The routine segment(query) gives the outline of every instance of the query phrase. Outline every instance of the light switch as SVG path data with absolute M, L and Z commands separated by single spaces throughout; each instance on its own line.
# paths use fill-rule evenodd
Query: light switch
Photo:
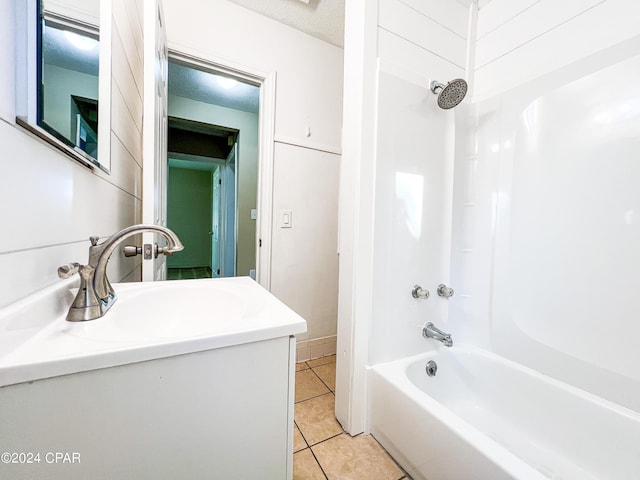
M 290 210 L 281 210 L 280 219 L 281 219 L 280 223 L 280 227 L 283 228 L 291 228 L 292 224 L 292 211 Z
M 251 209 L 250 217 L 252 220 L 256 220 L 257 218 L 257 209 Z

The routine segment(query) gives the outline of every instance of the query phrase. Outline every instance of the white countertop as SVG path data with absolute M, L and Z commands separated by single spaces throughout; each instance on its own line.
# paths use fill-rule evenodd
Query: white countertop
M 0 310 L 0 386 L 4 386 L 51 377 L 196 352 L 297 334 L 306 331 L 306 321 L 249 277 L 229 278 L 118 284 L 113 285 L 119 299 L 103 318 L 84 322 L 69 322 L 65 320 L 67 310 L 73 299 L 70 288 L 77 285 L 77 281 L 64 281 Z

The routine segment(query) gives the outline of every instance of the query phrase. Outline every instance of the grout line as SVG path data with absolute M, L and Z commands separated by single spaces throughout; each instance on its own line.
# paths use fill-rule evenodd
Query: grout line
M 402 480 L 409 475 L 406 472 L 403 468 L 389 452 L 384 447 L 375 437 L 374 435 L 370 434 L 369 435 L 380 447 L 396 465 L 400 470 L 403 474 L 403 476 L 398 480 Z
M 328 477 L 323 468 L 320 462 L 313 451 L 313 450 L 310 446 L 309 449 L 314 459 L 321 470 L 321 471 L 325 478 L 326 479 L 328 480 Z
M 311 370 L 314 374 L 320 381 L 329 391 L 329 392 L 333 392 L 331 389 L 323 380 L 315 371 L 313 367 L 311 367 Z
M 310 446 L 303 434 L 302 431 L 295 420 L 294 418 L 294 424 L 300 434 L 301 435 L 306 446 L 305 448 L 311 448 L 310 447 Z M 304 448 L 299 450 L 297 451 L 300 451 L 304 450 Z M 296 453 L 298 452 L 293 452 Z
M 308 362 L 313 361 L 325 359 L 327 359 L 328 360 L 324 363 L 318 364 L 313 366 L 309 365 L 310 369 L 311 368 L 327 365 L 334 363 L 336 363 L 336 359 L 330 359 L 330 357 L 334 357 L 336 356 L 335 352 L 334 354 L 326 355 L 313 359 L 311 359 L 304 362 L 308 364 Z
M 316 443 L 312 445 L 310 445 L 310 448 L 317 446 L 327 441 L 337 437 L 346 433 L 344 430 L 339 433 L 331 436 Z
M 294 405 L 297 404 L 305 402 L 309 400 L 315 399 L 328 394 L 333 394 L 335 398 L 335 396 L 334 392 L 330 391 L 320 394 L 301 400 L 294 402 Z

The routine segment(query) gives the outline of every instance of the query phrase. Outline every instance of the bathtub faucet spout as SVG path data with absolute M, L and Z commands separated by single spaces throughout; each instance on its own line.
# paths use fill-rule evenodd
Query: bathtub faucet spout
M 444 346 L 451 347 L 453 343 L 451 335 L 444 332 L 440 330 L 431 322 L 427 322 L 423 328 L 423 338 L 432 338 L 443 343 Z

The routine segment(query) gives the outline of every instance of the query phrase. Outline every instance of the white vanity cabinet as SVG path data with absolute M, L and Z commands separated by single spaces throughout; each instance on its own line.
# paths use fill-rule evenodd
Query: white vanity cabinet
M 291 478 L 292 459 L 293 397 L 295 340 L 289 336 L 50 378 L 0 388 L 0 452 L 39 454 L 39 462 L 26 463 L 27 458 L 15 458 L 16 463 L 0 463 L 0 479 L 148 479 L 282 480 Z

